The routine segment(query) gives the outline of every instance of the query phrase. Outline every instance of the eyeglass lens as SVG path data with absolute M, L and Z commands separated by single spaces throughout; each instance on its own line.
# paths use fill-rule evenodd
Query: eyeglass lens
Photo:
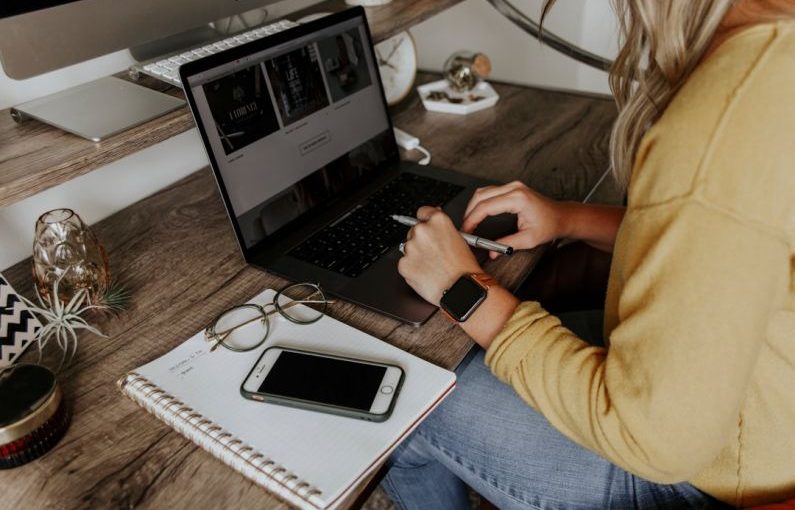
M 299 283 L 286 287 L 274 297 L 274 304 L 279 312 L 289 320 L 295 323 L 302 324 L 307 324 L 312 323 L 318 320 L 324 315 L 328 301 L 319 287 L 313 284 Z
M 262 309 L 254 305 L 243 305 L 230 309 L 219 316 L 211 330 L 209 338 L 222 343 L 224 347 L 237 351 L 245 351 L 253 349 L 263 343 L 269 332 L 269 322 Z

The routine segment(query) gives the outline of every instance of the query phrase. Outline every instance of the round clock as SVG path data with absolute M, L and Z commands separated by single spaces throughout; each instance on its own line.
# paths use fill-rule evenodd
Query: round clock
M 389 105 L 394 105 L 407 96 L 411 90 L 416 76 L 417 64 L 417 55 L 414 41 L 409 32 L 405 31 L 375 45 L 375 49 L 379 71 L 384 86 L 386 98 Z

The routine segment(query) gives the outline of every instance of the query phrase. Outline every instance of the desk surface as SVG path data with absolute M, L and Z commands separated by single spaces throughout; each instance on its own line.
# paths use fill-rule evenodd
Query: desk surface
M 83 337 L 76 360 L 61 378 L 65 394 L 75 413 L 71 427 L 57 448 L 34 463 L 3 473 L 2 508 L 107 508 L 112 507 L 171 508 L 281 508 L 286 506 L 124 398 L 114 384 L 126 372 L 170 350 L 206 325 L 210 318 L 231 305 L 240 304 L 266 287 L 280 287 L 284 280 L 244 265 L 209 169 L 204 169 L 98 223 L 93 228 L 106 247 L 114 275 L 133 292 L 133 308 L 117 317 L 102 319 L 99 326 L 110 338 Z M 616 110 L 607 98 L 499 84 L 494 85 L 501 97 L 497 107 L 465 117 L 425 112 L 415 94 L 392 111 L 396 125 L 420 137 L 433 154 L 433 163 L 467 173 L 505 181 L 518 179 L 557 199 L 582 199 L 606 169 L 609 131 Z M 444 367 L 454 367 L 471 346 L 470 339 L 438 313 L 424 326 L 417 329 L 347 303 L 337 303 L 329 311 L 330 315 Z M 537 250 L 494 261 L 485 267 L 507 287 L 515 287 L 540 255 Z M 3 272 L 20 293 L 32 295 L 29 259 Z M 420 81 L 436 78 L 422 73 Z

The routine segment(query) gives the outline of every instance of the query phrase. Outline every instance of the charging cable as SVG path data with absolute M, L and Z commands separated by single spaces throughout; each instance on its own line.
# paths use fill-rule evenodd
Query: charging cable
M 394 133 L 397 144 L 401 147 L 407 150 L 416 150 L 424 155 L 422 159 L 418 161 L 418 164 L 423 165 L 428 165 L 431 160 L 431 155 L 429 151 L 420 145 L 420 140 L 416 137 L 407 133 L 404 131 L 394 127 Z

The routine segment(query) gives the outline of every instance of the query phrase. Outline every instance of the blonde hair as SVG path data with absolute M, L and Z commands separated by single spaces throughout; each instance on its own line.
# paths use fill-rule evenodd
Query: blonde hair
M 761 22 L 795 18 L 795 0 L 612 0 L 619 22 L 621 48 L 610 70 L 609 83 L 618 107 L 618 113 L 610 139 L 610 160 L 616 181 L 624 189 L 628 187 L 641 139 L 646 132 L 659 118 L 706 53 L 719 29 L 723 32 L 743 26 L 748 18 Z M 542 29 L 545 17 L 556 0 L 544 0 L 541 16 Z
M 732 6 L 733 0 L 612 0 L 619 19 L 620 37 L 620 50 L 610 70 L 609 83 L 617 104 L 619 112 L 613 127 L 610 142 L 610 155 L 613 174 L 622 189 L 628 185 L 640 141 L 647 130 L 661 115 L 673 97 L 702 58 L 728 9 Z M 542 11 L 541 22 L 556 0 L 545 0 Z
M 726 13 L 732 5 L 732 0 L 614 0 L 621 36 L 621 48 L 610 70 L 609 82 L 619 110 L 610 141 L 610 152 L 613 174 L 622 189 L 628 186 L 641 139 L 652 124 L 657 121 L 680 88 L 688 78 L 707 50 Z
M 763 22 L 795 18 L 795 0 L 611 0 L 619 19 L 620 37 L 620 50 L 609 72 L 609 83 L 617 104 L 619 112 L 611 133 L 610 156 L 612 170 L 618 184 L 624 189 L 628 186 L 641 139 L 646 132 L 661 116 L 672 99 L 710 48 L 719 29 L 724 37 L 728 31 L 747 25 L 748 19 Z M 542 8 L 541 26 L 549 10 L 556 0 L 545 0 Z

